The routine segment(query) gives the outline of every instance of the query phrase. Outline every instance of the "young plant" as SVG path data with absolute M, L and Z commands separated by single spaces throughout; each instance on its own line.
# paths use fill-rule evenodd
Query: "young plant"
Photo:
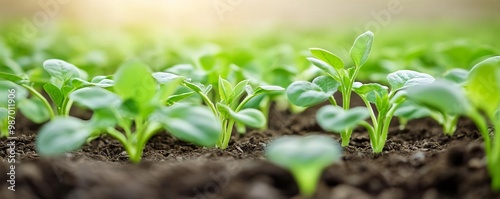
M 400 125 L 400 129 L 404 128 L 409 120 L 427 117 L 431 117 L 440 124 L 443 128 L 443 132 L 447 135 L 452 136 L 456 130 L 457 123 L 460 115 L 455 114 L 451 115 L 450 113 L 440 112 L 440 110 L 430 109 L 424 106 L 422 106 L 409 100 L 402 103 L 396 111 L 394 115 L 398 117 Z M 442 76 L 443 79 L 462 85 L 464 84 L 468 76 L 469 71 L 462 69 L 455 68 L 448 71 Z
M 407 98 L 425 107 L 445 113 L 467 116 L 474 121 L 483 138 L 485 147 L 485 152 L 487 159 L 487 167 L 491 177 L 492 181 L 491 187 L 495 190 L 500 192 L 500 171 L 497 166 L 500 165 L 500 56 L 496 56 L 485 60 L 477 64 L 471 69 L 463 88 L 458 84 L 444 80 L 435 82 L 435 83 L 419 87 L 409 88 L 406 94 Z M 493 133 L 489 133 L 488 124 L 493 125 Z
M 73 92 L 69 95 L 69 99 L 93 111 L 93 117 L 87 121 L 72 117 L 58 117 L 43 126 L 37 139 L 37 147 L 40 154 L 45 155 L 56 155 L 78 149 L 90 138 L 103 135 L 108 135 L 118 140 L 123 146 L 128 155 L 131 162 L 139 162 L 144 148 L 148 140 L 159 131 L 164 129 L 179 139 L 199 145 L 211 147 L 215 145 L 221 133 L 221 129 L 215 116 L 205 107 L 185 104 L 175 104 L 171 106 L 164 106 L 167 100 L 173 103 L 172 95 L 184 78 L 179 76 L 165 76 L 155 79 L 148 66 L 136 61 L 131 61 L 120 67 L 114 76 L 114 93 L 105 89 L 95 86 L 83 88 Z
M 31 82 L 28 78 L 11 74 L 3 73 L 0 72 L 0 78 L 5 79 L 21 86 L 28 90 L 35 97 L 30 100 L 23 100 L 19 105 L 21 112 L 31 120 L 37 123 L 41 123 L 49 119 L 53 119 L 57 115 L 68 116 L 73 102 L 69 97 L 70 93 L 80 88 L 87 86 L 93 86 L 108 87 L 112 86 L 113 82 L 104 76 L 95 77 L 91 82 L 86 82 L 87 74 L 72 64 L 66 62 L 61 60 L 50 59 L 43 62 L 43 67 L 50 76 L 50 81 L 43 84 L 43 89 L 51 99 L 55 107 L 55 111 L 47 98 L 34 88 L 35 82 Z
M 308 107 L 329 100 L 333 106 L 338 106 L 333 94 L 337 89 L 342 93 L 342 108 L 347 111 L 350 107 L 350 100 L 352 91 L 356 77 L 360 70 L 362 65 L 366 62 L 370 53 L 374 36 L 372 32 L 368 31 L 360 35 L 355 41 L 349 52 L 354 65 L 353 67 L 345 68 L 344 63 L 337 55 L 325 50 L 317 48 L 311 48 L 310 51 L 316 58 L 307 58 L 311 63 L 323 71 L 327 75 L 315 78 L 313 82 L 301 81 L 297 81 L 290 84 L 286 91 L 289 100 L 294 104 L 299 106 Z M 341 131 L 342 146 L 348 146 L 352 132 L 352 128 L 347 128 Z
M 266 124 L 266 118 L 263 113 L 259 110 L 251 108 L 244 108 L 247 103 L 253 98 L 262 94 L 284 91 L 284 88 L 277 86 L 258 86 L 255 90 L 248 84 L 249 80 L 244 80 L 238 83 L 234 86 L 228 81 L 220 77 L 218 83 L 218 93 L 219 102 L 215 102 L 211 101 L 208 95 L 212 87 L 210 86 L 206 87 L 200 84 L 193 83 L 185 79 L 182 84 L 201 96 L 205 104 L 210 107 L 213 113 L 219 118 L 219 122 L 223 132 L 218 141 L 216 146 L 222 149 L 228 148 L 227 147 L 235 124 L 239 132 L 245 131 L 245 126 L 249 126 L 255 128 L 263 128 Z M 246 95 L 241 101 L 241 98 L 246 91 Z M 155 73 L 159 76 L 166 73 Z
M 396 110 L 405 100 L 404 96 L 397 92 L 409 87 L 428 84 L 434 81 L 434 78 L 430 75 L 409 70 L 400 70 L 388 75 L 387 79 L 391 87 L 389 92 L 388 87 L 375 83 L 362 84 L 356 81 L 353 86 L 353 91 L 357 93 L 366 105 L 366 108 L 357 107 L 347 110 L 343 110 L 338 107 L 332 106 L 326 106 L 321 108 L 317 114 L 317 120 L 319 125 L 325 130 L 335 132 L 341 132 L 347 129 L 351 129 L 358 125 L 365 127 L 368 131 L 372 148 L 374 153 L 378 153 L 382 152 L 386 142 L 390 124 Z M 371 117 L 371 124 L 365 121 L 366 117 Z
M 342 155 L 342 150 L 338 143 L 333 139 L 327 136 L 321 135 L 310 135 L 305 137 L 293 136 L 287 136 L 281 137 L 271 142 L 266 148 L 266 158 L 272 162 L 282 167 L 289 169 L 292 174 L 295 178 L 300 190 L 301 194 L 305 197 L 309 198 L 313 196 L 316 190 L 317 185 L 323 170 L 328 166 L 340 159 Z

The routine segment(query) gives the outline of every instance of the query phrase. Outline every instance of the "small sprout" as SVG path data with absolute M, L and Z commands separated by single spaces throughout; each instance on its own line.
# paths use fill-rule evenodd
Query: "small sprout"
M 428 84 L 434 81 L 433 77 L 427 74 L 408 70 L 400 70 L 388 75 L 387 79 L 391 87 L 391 91 L 385 86 L 375 83 L 363 84 L 359 82 L 355 82 L 352 87 L 353 91 L 359 95 L 365 104 L 366 108 L 358 107 L 346 110 L 338 107 L 330 106 L 323 107 L 318 111 L 317 120 L 320 126 L 328 131 L 343 133 L 347 129 L 352 129 L 358 125 L 365 127 L 369 133 L 371 145 L 374 153 L 381 153 L 386 143 L 390 123 L 397 109 L 405 100 L 404 94 L 402 95 L 400 90 L 415 86 Z M 365 121 L 369 116 L 373 120 L 371 124 Z M 376 105 L 373 108 L 372 104 Z
M 249 80 L 244 80 L 233 86 L 230 82 L 220 77 L 219 76 L 218 88 L 219 102 L 214 102 L 207 96 L 210 89 L 206 90 L 202 89 L 206 86 L 193 83 L 185 79 L 182 84 L 200 95 L 204 101 L 211 109 L 213 113 L 219 118 L 219 122 L 223 131 L 216 146 L 222 149 L 227 148 L 232 132 L 234 126 L 236 125 L 238 131 L 243 132 L 246 125 L 255 128 L 263 128 L 266 124 L 266 117 L 261 111 L 253 108 L 245 108 L 245 105 L 252 99 L 262 94 L 281 92 L 285 89 L 278 86 L 260 86 L 254 89 L 249 85 L 248 86 Z M 246 92 L 246 96 L 240 101 L 244 94 Z M 211 88 L 211 86 L 207 86 L 207 88 Z
M 339 160 L 342 155 L 341 148 L 335 140 L 327 136 L 321 135 L 310 135 L 305 137 L 293 136 L 287 136 L 281 137 L 271 142 L 266 148 L 266 157 L 272 162 L 285 168 L 289 169 L 295 178 L 301 192 L 304 197 L 312 197 L 315 193 L 318 182 L 323 171 L 326 167 Z
M 320 76 L 315 78 L 313 82 L 301 81 L 294 82 L 288 86 L 286 93 L 290 102 L 298 106 L 309 107 L 320 103 L 329 100 L 332 105 L 337 106 L 337 103 L 333 95 L 338 89 L 342 94 L 343 109 L 347 111 L 350 107 L 350 102 L 352 90 L 358 73 L 359 73 L 361 67 L 368 59 L 371 49 L 374 37 L 373 33 L 369 31 L 359 35 L 354 42 L 350 51 L 350 55 L 354 65 L 353 67 L 345 67 L 344 62 L 336 55 L 326 50 L 317 48 L 311 48 L 310 51 L 314 58 L 308 58 L 309 61 L 315 66 L 323 71 L 326 76 Z M 352 128 L 348 128 L 341 131 L 342 146 L 348 146 L 352 132 Z

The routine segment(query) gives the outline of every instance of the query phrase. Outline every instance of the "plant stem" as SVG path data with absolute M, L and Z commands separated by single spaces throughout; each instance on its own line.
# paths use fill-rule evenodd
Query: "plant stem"
M 290 168 L 291 171 L 294 175 L 296 181 L 299 187 L 301 194 L 306 198 L 310 198 L 314 195 L 320 177 L 322 173 L 322 169 L 320 168 Z
M 34 95 L 40 99 L 46 108 L 48 110 L 49 114 L 51 120 L 55 118 L 55 114 L 52 108 L 52 107 L 48 101 L 37 91 L 33 88 L 27 85 L 23 84 L 20 85 L 27 89 Z

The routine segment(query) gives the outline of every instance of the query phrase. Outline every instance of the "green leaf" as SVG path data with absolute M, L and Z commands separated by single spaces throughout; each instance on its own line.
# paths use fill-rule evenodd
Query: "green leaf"
M 339 57 L 332 53 L 326 50 L 318 48 L 310 48 L 310 52 L 317 58 L 327 63 L 335 69 L 338 70 L 340 70 L 344 68 L 344 64 L 342 60 Z
M 290 102 L 298 106 L 307 107 L 320 103 L 326 100 L 336 92 L 339 85 L 339 83 L 332 78 L 328 76 L 320 76 L 316 78 L 311 82 L 303 81 L 297 81 L 290 84 L 286 90 L 287 96 Z
M 0 78 L 3 79 L 13 82 L 17 84 L 20 84 L 25 82 L 29 80 L 27 80 L 19 76 L 12 74 L 1 72 L 0 73 Z
M 245 91 L 245 89 L 248 84 L 249 80 L 244 80 L 240 82 L 234 87 L 234 88 L 232 92 L 231 97 L 233 99 L 238 99 Z
M 152 75 L 148 66 L 138 61 L 129 61 L 120 67 L 114 76 L 115 83 L 114 87 L 115 93 L 119 95 L 123 99 L 132 99 L 138 102 L 143 106 L 148 104 L 151 99 L 152 99 L 156 92 L 156 83 Z
M 361 67 L 367 60 L 369 56 L 371 49 L 374 37 L 373 33 L 370 31 L 368 31 L 358 36 L 350 50 L 350 55 L 356 67 Z
M 327 63 L 321 60 L 314 58 L 307 58 L 312 64 L 326 73 L 332 76 L 338 76 L 341 74 L 337 74 L 337 72 Z
M 468 77 L 469 73 L 467 70 L 458 68 L 454 68 L 450 70 L 449 70 L 444 74 L 443 78 L 445 79 L 453 82 L 459 84 L 465 83 Z
M 0 80 L 0 107 L 7 107 L 8 105 L 8 100 L 9 94 L 13 94 L 9 91 L 14 91 L 15 98 L 16 102 L 18 102 L 24 99 L 28 96 L 28 92 L 25 88 L 10 81 Z M 13 98 L 13 95 L 9 96 Z
M 38 135 L 36 140 L 37 148 L 38 153 L 45 156 L 53 156 L 58 155 L 75 150 L 79 148 L 84 144 L 86 140 L 90 135 L 92 131 L 89 127 L 86 122 L 77 118 L 71 117 L 66 117 L 62 118 L 56 118 L 42 127 Z
M 256 88 L 254 92 L 256 96 L 257 94 L 270 93 L 281 92 L 285 90 L 283 87 L 279 86 L 260 86 Z
M 427 117 L 431 115 L 431 111 L 425 107 L 421 106 L 410 100 L 407 100 L 400 104 L 394 113 L 394 116 L 398 117 L 403 118 L 406 120 L 410 120 L 422 118 Z
M 406 93 L 407 99 L 411 100 L 416 103 L 432 110 L 435 110 L 441 113 L 445 113 L 451 115 L 458 115 L 462 114 L 467 113 L 470 108 L 470 106 L 463 91 L 461 87 L 454 83 L 446 80 L 437 80 L 430 84 L 412 87 L 408 88 Z
M 43 64 L 43 68 L 53 77 L 63 82 L 65 82 L 73 78 L 78 78 L 80 77 L 80 73 L 78 68 L 72 64 L 69 63 L 62 60 L 54 59 L 48 59 L 50 60 L 46 60 Z
M 194 83 L 187 81 L 185 81 L 183 82 L 185 86 L 196 92 L 203 92 L 205 90 L 203 85 L 199 83 Z
M 218 86 L 219 88 L 219 93 L 221 100 L 226 101 L 226 103 L 231 103 L 232 99 L 231 98 L 232 92 L 233 94 L 233 89 L 231 84 L 226 80 L 219 76 Z
M 339 133 L 347 129 L 353 128 L 368 117 L 369 117 L 369 111 L 364 107 L 355 107 L 348 110 L 347 111 L 342 108 L 337 106 L 328 105 L 321 108 L 318 112 L 316 117 L 319 125 L 324 129 L 328 131 Z
M 280 137 L 272 141 L 266 148 L 266 157 L 274 163 L 287 168 L 295 167 L 301 165 L 319 165 L 326 166 L 340 159 L 342 155 L 342 149 L 336 141 L 330 137 L 323 135 L 310 135 L 306 136 L 286 136 Z
M 179 79 L 184 81 L 185 77 L 176 75 L 171 73 L 163 72 L 156 72 L 151 75 L 156 79 L 156 81 L 160 84 L 169 84 L 169 83 L 178 81 Z
M 31 99 L 27 99 L 21 100 L 17 106 L 23 115 L 35 123 L 42 123 L 50 119 L 50 115 L 47 109 L 39 98 L 33 98 Z
M 91 125 L 93 129 L 99 129 L 103 130 L 109 127 L 115 127 L 118 122 L 118 118 L 116 118 L 116 116 L 114 112 L 111 108 L 100 108 L 102 109 L 98 109 L 94 110 L 92 117 L 90 121 L 90 125 Z
M 153 77 L 157 80 L 160 85 L 160 87 L 157 94 L 157 103 L 162 103 L 166 101 L 170 96 L 176 92 L 180 85 L 186 78 L 182 76 L 175 75 L 170 73 L 160 72 L 155 72 L 157 73 L 153 73 Z
M 189 97 L 195 93 L 193 92 L 185 92 L 187 93 L 183 93 L 169 96 L 165 101 L 166 101 L 166 103 L 170 105 L 183 100 Z
M 181 104 L 177 104 L 170 107 L 163 107 L 154 112 L 150 117 L 150 121 L 161 123 L 168 132 L 179 139 L 185 141 L 198 145 L 210 147 L 215 146 L 222 131 L 219 121 L 212 112 L 204 107 Z
M 51 83 L 46 83 L 43 87 L 45 91 L 49 96 L 55 104 L 57 107 L 61 107 L 65 97 L 60 90 L 56 86 Z
M 70 94 L 69 98 L 75 102 L 80 104 L 92 110 L 95 110 L 103 108 L 112 108 L 120 106 L 121 101 L 120 97 L 113 93 L 105 89 L 98 87 L 86 87 L 75 91 Z
M 109 80 L 109 76 L 96 76 L 91 80 L 90 84 L 96 86 L 98 86 L 104 88 L 110 87 L 114 85 L 114 80 L 110 79 Z
M 390 85 L 392 90 L 395 91 L 409 87 L 413 86 L 429 84 L 433 82 L 434 78 L 430 75 L 410 70 L 401 70 L 391 73 L 387 76 L 387 79 Z
M 471 101 L 474 106 L 479 108 L 491 115 L 500 107 L 500 55 L 495 57 L 489 58 L 477 64 L 471 69 L 466 86 L 466 89 L 468 97 Z
M 236 121 L 244 124 L 251 127 L 256 128 L 260 128 L 264 127 L 266 123 L 266 119 L 263 113 L 260 111 L 256 109 L 250 108 L 244 109 L 238 112 L 234 112 L 230 107 L 220 103 L 219 104 L 218 102 L 217 107 L 221 112 L 229 114 L 230 117 Z
M 377 98 L 381 98 L 388 95 L 388 87 L 375 83 L 373 83 L 363 84 L 359 82 L 355 82 L 353 86 L 353 89 L 356 93 L 364 98 L 370 102 L 375 104 L 377 102 Z

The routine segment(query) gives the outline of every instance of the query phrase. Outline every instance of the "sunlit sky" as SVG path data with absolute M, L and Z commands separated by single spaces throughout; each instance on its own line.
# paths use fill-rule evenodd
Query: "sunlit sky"
M 79 23 L 108 26 L 134 23 L 158 26 L 199 28 L 204 27 L 216 28 L 229 26 L 236 27 L 255 27 L 278 24 L 286 24 L 294 26 L 309 26 L 354 23 L 367 23 L 378 20 L 381 24 L 408 19 L 415 20 L 461 20 L 465 19 L 474 20 L 479 20 L 487 18 L 500 18 L 500 0 L 443 0 L 439 1 L 431 0 L 294 0 L 84 0 L 46 0 L 34 1 L 2 0 L 0 8 L 0 21 L 16 21 L 22 19 L 33 21 L 53 20 L 73 20 Z

